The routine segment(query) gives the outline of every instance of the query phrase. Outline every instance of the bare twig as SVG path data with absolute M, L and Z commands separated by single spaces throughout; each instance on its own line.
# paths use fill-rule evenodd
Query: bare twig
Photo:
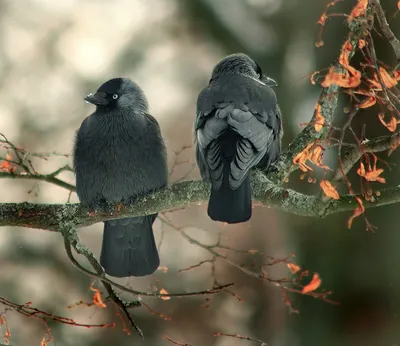
M 73 255 L 71 251 L 71 244 L 76 251 L 80 254 L 85 256 L 96 272 L 96 274 L 94 274 L 85 270 L 85 273 L 92 276 L 96 275 L 96 277 L 104 277 L 105 273 L 102 267 L 96 259 L 90 250 L 82 246 L 79 242 L 78 237 L 76 233 L 76 229 L 72 226 L 66 228 L 62 226 L 61 232 L 63 233 L 66 251 L 71 262 L 76 265 L 78 269 L 82 270 L 82 266 L 77 262 Z M 111 284 L 103 279 L 102 282 L 110 298 L 128 320 L 132 328 L 143 338 L 144 338 L 143 332 L 141 330 L 134 321 L 127 309 L 126 305 L 114 291 Z M 140 306 L 140 302 L 136 302 L 136 306 Z
M 119 289 L 125 292 L 130 293 L 137 296 L 143 296 L 157 298 L 174 298 L 194 296 L 209 295 L 217 294 L 217 293 L 225 288 L 232 286 L 233 284 L 231 283 L 210 289 L 206 290 L 192 292 L 180 293 L 170 293 L 166 294 L 153 292 L 147 292 L 135 290 L 124 286 L 113 281 L 106 276 L 103 270 L 101 274 L 97 272 L 95 273 L 90 271 L 83 267 L 74 257 L 71 250 L 71 245 L 76 241 L 71 241 L 71 238 L 68 236 L 64 236 L 65 247 L 68 257 L 74 265 L 76 267 L 85 274 L 98 279 L 109 284 L 114 287 Z M 75 249 L 78 253 L 84 255 L 95 267 L 100 266 L 89 249 L 79 244 Z
M 115 323 L 109 324 L 85 324 L 79 323 L 74 320 L 70 318 L 60 316 L 44 311 L 34 307 L 32 307 L 30 303 L 20 304 L 12 302 L 3 297 L 0 297 L 0 303 L 9 308 L 25 316 L 35 318 L 46 321 L 55 321 L 60 323 L 79 327 L 90 328 L 102 328 L 115 327 Z
M 76 190 L 75 186 L 64 181 L 58 178 L 53 174 L 55 173 L 47 174 L 42 174 L 32 173 L 26 174 L 18 173 L 20 174 L 9 172 L 0 172 L 0 178 L 18 179 L 44 181 L 55 185 L 61 187 L 70 191 L 76 191 Z
M 183 343 L 176 341 L 165 335 L 163 335 L 163 339 L 175 345 L 180 346 L 192 346 L 192 345 L 187 343 Z
M 214 333 L 214 335 L 215 337 L 224 336 L 238 339 L 250 341 L 254 342 L 260 345 L 261 346 L 268 346 L 268 344 L 260 340 L 256 339 L 250 337 L 237 334 L 231 334 L 219 332 Z

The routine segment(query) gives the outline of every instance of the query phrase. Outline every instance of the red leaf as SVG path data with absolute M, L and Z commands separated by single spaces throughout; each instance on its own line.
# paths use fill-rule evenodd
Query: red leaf
M 327 180 L 321 180 L 320 185 L 320 186 L 325 194 L 327 196 L 333 199 L 338 200 L 339 198 L 339 194 L 333 185 Z
M 297 265 L 293 263 L 287 263 L 287 266 L 293 274 L 295 274 L 299 271 L 300 271 L 301 268 Z
M 359 0 L 352 10 L 348 18 L 348 22 L 350 22 L 356 17 L 358 17 L 364 15 L 366 11 L 368 3 L 368 0 Z
M 353 213 L 348 220 L 348 228 L 350 229 L 352 225 L 353 220 L 357 217 L 363 214 L 365 210 L 362 200 L 358 197 L 355 197 L 356 200 L 359 206 L 353 211 Z
M 376 104 L 376 98 L 372 96 L 369 97 L 362 101 L 359 105 L 360 108 L 368 108 Z
M 321 285 L 322 281 L 317 273 L 314 273 L 313 277 L 310 283 L 305 286 L 302 291 L 302 294 L 305 294 L 311 292 L 315 290 Z

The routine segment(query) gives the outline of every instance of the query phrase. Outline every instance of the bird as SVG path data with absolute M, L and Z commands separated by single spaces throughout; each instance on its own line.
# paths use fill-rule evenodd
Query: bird
M 139 196 L 166 186 L 168 179 L 167 152 L 157 120 L 148 113 L 148 102 L 141 88 L 131 80 L 131 78 L 112 78 L 100 86 L 96 93 L 84 97 L 85 101 L 96 106 L 95 112 L 85 118 L 76 134 L 73 152 L 73 163 L 76 176 L 76 189 L 80 202 L 94 211 L 96 207 L 134 201 Z M 152 274 L 159 267 L 160 261 L 152 227 L 158 213 L 150 215 L 104 221 L 104 228 L 100 262 L 106 274 L 116 277 L 144 276 Z
M 273 79 L 264 75 L 259 64 L 244 53 L 235 53 L 227 56 L 218 62 L 213 69 L 208 85 L 198 94 L 195 124 L 196 159 L 202 179 L 211 182 L 211 190 L 207 212 L 211 220 L 232 224 L 248 221 L 252 215 L 252 202 L 250 178 L 250 170 L 255 167 L 268 171 L 273 163 L 279 155 L 281 148 L 281 139 L 283 134 L 281 113 L 273 87 L 278 85 Z

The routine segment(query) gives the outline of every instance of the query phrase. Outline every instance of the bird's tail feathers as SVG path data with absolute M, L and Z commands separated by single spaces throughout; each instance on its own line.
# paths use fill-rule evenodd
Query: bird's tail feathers
M 228 177 L 224 175 L 224 180 L 219 190 L 212 188 L 208 206 L 208 214 L 211 219 L 215 221 L 225 222 L 231 224 L 245 222 L 251 218 L 252 212 L 251 187 L 250 182 L 250 178 L 248 175 L 240 186 L 234 190 L 230 187 Z
M 100 263 L 103 267 L 106 273 L 115 277 L 143 276 L 152 274 L 158 267 L 160 262 L 158 253 L 152 228 L 152 225 L 158 214 L 148 215 L 148 216 L 107 221 L 104 222 L 104 228 L 103 241 L 100 259 Z

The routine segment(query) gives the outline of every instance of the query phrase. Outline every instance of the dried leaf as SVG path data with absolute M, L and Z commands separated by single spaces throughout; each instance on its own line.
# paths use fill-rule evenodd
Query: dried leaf
M 12 172 L 14 169 L 12 163 L 8 161 L 12 161 L 12 157 L 11 155 L 7 153 L 6 156 L 6 160 L 3 160 L 0 164 L 0 171 L 7 172 Z
M 364 178 L 368 181 L 376 181 L 382 183 L 386 183 L 385 178 L 380 177 L 380 174 L 382 174 L 384 170 L 382 169 L 377 169 L 376 166 L 376 160 L 372 169 L 370 166 L 368 170 L 366 170 L 364 164 L 360 161 L 360 166 L 358 170 L 357 169 L 357 174 Z
M 334 72 L 334 70 L 331 66 L 328 73 L 325 77 L 325 79 L 321 82 L 321 86 L 325 88 L 331 86 L 329 85 L 335 84 L 341 87 L 346 88 L 353 88 L 358 87 L 361 83 L 361 73 L 358 71 L 352 68 L 354 75 L 350 75 L 347 71 L 343 74 Z
M 161 289 L 160 290 L 160 294 L 168 294 L 167 290 L 163 288 Z M 164 300 L 168 300 L 172 298 L 168 296 L 167 296 L 162 296 L 161 299 Z
M 366 172 L 364 164 L 361 161 L 360 163 L 360 168 L 358 168 L 357 173 L 359 175 L 363 177 L 364 177 Z
M 400 123 L 400 121 L 397 121 L 395 117 L 392 116 L 390 121 L 387 123 L 385 122 L 384 117 L 385 117 L 384 113 L 380 113 L 378 116 L 378 117 L 381 122 L 389 131 L 394 132 L 395 132 L 396 128 L 397 128 L 397 124 Z
M 46 346 L 47 344 L 46 337 L 43 337 L 42 341 L 41 342 L 40 346 Z
M 315 290 L 321 285 L 322 281 L 317 273 L 314 273 L 313 277 L 310 283 L 305 286 L 302 291 L 302 294 L 305 294 L 311 292 Z
M 374 75 L 374 79 L 371 79 L 367 78 L 367 80 L 371 86 L 370 85 L 370 90 L 377 91 L 381 91 L 383 90 L 382 86 L 379 82 L 376 73 Z
M 324 124 L 325 120 L 321 113 L 321 105 L 318 103 L 317 103 L 315 108 L 315 112 L 316 120 L 314 127 L 316 131 L 316 132 L 320 132 Z
M 315 79 L 314 80 L 315 75 L 319 73 L 319 71 L 316 71 L 312 73 L 310 77 L 310 80 L 311 84 L 315 85 L 316 84 Z
M 348 220 L 348 228 L 351 229 L 352 223 L 355 218 L 363 214 L 365 210 L 362 200 L 358 197 L 355 197 L 356 200 L 358 204 L 358 206 L 353 212 L 353 213 Z
M 298 153 L 295 157 L 294 156 L 293 163 L 299 165 L 299 167 L 303 172 L 307 172 L 308 170 L 312 171 L 312 168 L 307 165 L 306 162 L 310 153 L 310 149 L 313 145 L 315 143 L 309 143 L 306 148 L 304 148 L 302 152 Z
M 359 104 L 359 108 L 368 108 L 376 104 L 376 98 L 372 96 L 369 97 L 364 100 Z
M 366 41 L 362 39 L 360 39 L 358 43 L 359 50 L 360 49 L 361 49 L 365 47 L 366 43 Z
M 352 50 L 352 46 L 349 40 L 346 40 L 343 45 L 341 51 L 341 53 L 339 57 L 339 63 L 344 67 L 347 69 L 349 66 L 349 55 Z
M 348 22 L 350 22 L 355 18 L 363 15 L 367 12 L 366 11 L 368 3 L 368 0 L 358 0 L 358 2 L 353 8 L 348 18 Z
M 302 269 L 297 265 L 293 263 L 287 263 L 287 266 L 293 274 L 295 274 Z
M 327 196 L 333 199 L 338 200 L 339 198 L 339 194 L 333 185 L 327 180 L 321 180 L 320 185 L 320 186 L 325 194 Z
M 386 87 L 390 89 L 398 84 L 397 80 L 391 76 L 390 75 L 383 67 L 379 67 L 379 69 L 381 76 L 382 80 Z
M 93 302 L 97 307 L 102 308 L 106 308 L 106 304 L 104 303 L 102 299 L 100 290 L 96 288 L 93 286 L 94 282 L 90 285 L 90 290 L 94 292 L 93 298 Z

